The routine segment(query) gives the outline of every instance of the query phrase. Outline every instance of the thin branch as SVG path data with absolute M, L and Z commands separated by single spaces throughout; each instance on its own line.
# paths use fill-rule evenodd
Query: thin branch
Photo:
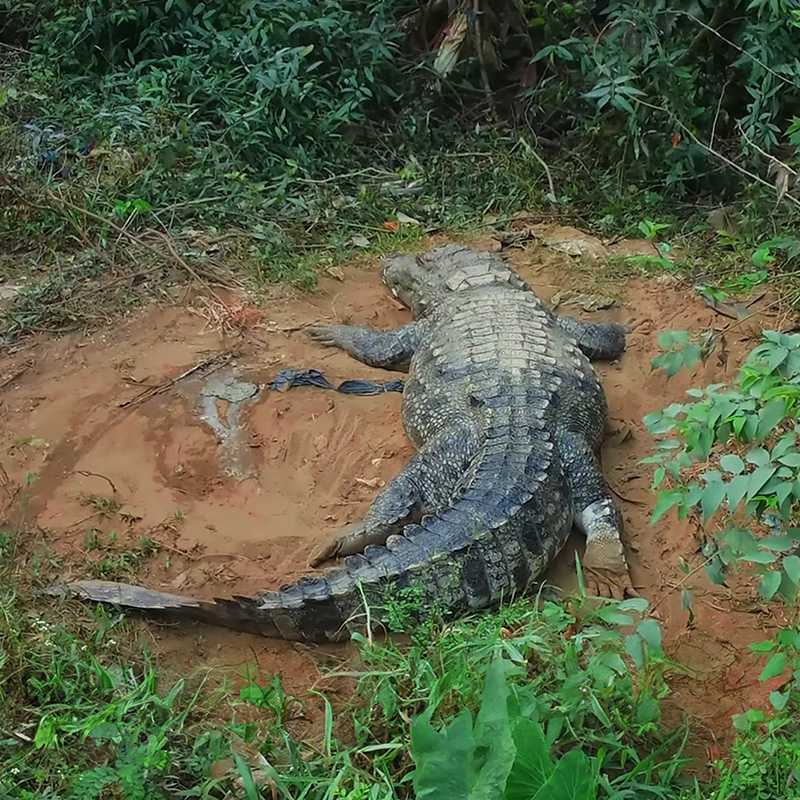
M 775 165 L 785 169 L 787 173 L 788 173 L 795 177 L 798 177 L 798 172 L 787 164 L 764 150 L 749 137 L 748 137 L 740 123 L 737 126 L 742 136 L 747 142 L 749 145 Z
M 557 197 L 551 172 L 547 164 L 539 155 L 536 151 L 524 137 L 520 137 L 520 141 L 528 154 L 534 157 L 534 158 L 543 168 L 545 172 L 549 187 L 550 200 L 555 203 Z
M 497 120 L 494 98 L 489 78 L 484 55 L 481 16 L 483 13 L 480 7 L 480 0 L 473 0 L 472 12 L 474 16 L 474 24 L 476 48 L 480 69 L 482 82 L 485 96 L 489 106 L 490 114 L 493 120 Z
M 735 170 L 762 185 L 778 193 L 775 186 L 758 175 L 748 170 L 713 148 L 698 138 L 694 132 L 671 112 L 665 108 L 642 100 L 638 100 L 639 103 L 645 106 L 662 112 L 670 115 L 681 130 L 688 135 L 691 140 L 707 152 L 722 161 Z M 800 208 L 800 199 L 787 193 L 782 197 Z
M 702 27 L 708 32 L 715 36 L 748 58 L 784 83 L 796 89 L 800 86 L 774 70 L 762 61 L 737 44 L 721 34 L 719 31 L 688 12 L 677 10 L 673 13 L 684 15 Z
M 712 127 L 709 146 L 713 147 L 716 131 L 718 121 L 721 110 L 721 106 L 724 99 L 727 88 L 730 84 L 730 80 L 726 80 L 725 84 L 724 84 L 718 101 L 714 119 Z
M 93 472 L 86 470 L 76 470 L 74 474 L 80 475 L 84 477 L 95 477 L 104 480 L 108 483 L 111 488 L 113 493 L 117 495 L 117 489 L 114 483 L 110 478 L 103 474 Z

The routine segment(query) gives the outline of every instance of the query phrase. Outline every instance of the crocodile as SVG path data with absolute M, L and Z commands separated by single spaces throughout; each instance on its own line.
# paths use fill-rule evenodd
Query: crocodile
M 590 362 L 594 359 L 616 360 L 625 350 L 626 327 L 612 323 L 590 323 L 553 313 L 500 255 L 450 243 L 418 256 L 402 254 L 383 259 L 382 281 L 413 314 L 413 321 L 398 329 L 383 331 L 348 325 L 315 326 L 308 332 L 320 344 L 341 348 L 366 365 L 408 373 L 402 396 L 402 423 L 417 452 L 376 497 L 362 520 L 342 530 L 314 554 L 311 567 L 342 556 L 340 565 L 252 598 L 236 597 L 207 601 L 114 582 L 77 581 L 54 587 L 51 592 L 142 611 L 148 616 L 199 621 L 284 639 L 324 642 L 345 640 L 356 630 L 379 629 L 386 623 L 387 598 L 415 586 L 421 616 L 435 608 L 452 618 L 500 604 L 536 584 L 576 526 L 588 540 L 582 562 L 589 590 L 596 596 L 618 597 L 634 593 L 622 540 L 622 517 L 602 473 L 598 454 L 607 419 L 607 398 Z

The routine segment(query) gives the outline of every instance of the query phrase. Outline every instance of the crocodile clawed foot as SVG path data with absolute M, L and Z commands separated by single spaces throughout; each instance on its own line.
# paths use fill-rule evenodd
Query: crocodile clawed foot
M 313 551 L 309 560 L 309 566 L 315 568 L 327 561 L 336 558 L 340 553 L 341 543 L 339 539 L 335 539 L 318 547 Z
M 627 597 L 635 597 L 639 596 L 633 585 L 621 542 L 614 538 L 599 538 L 588 543 L 584 554 L 583 563 L 587 593 L 591 596 L 621 600 Z
M 306 329 L 306 334 L 315 341 L 326 346 L 332 347 L 337 345 L 338 343 L 334 326 L 312 326 Z
M 309 561 L 310 567 L 317 567 L 326 561 L 337 558 L 362 552 L 366 546 L 377 543 L 381 543 L 385 540 L 385 536 L 381 537 L 362 523 L 354 523 L 341 530 L 338 536 L 316 548 L 313 552 Z

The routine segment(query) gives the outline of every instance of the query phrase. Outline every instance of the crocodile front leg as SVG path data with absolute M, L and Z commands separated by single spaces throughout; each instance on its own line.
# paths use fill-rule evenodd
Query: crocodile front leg
M 395 370 L 406 370 L 420 340 L 422 323 L 415 322 L 396 330 L 390 331 L 380 331 L 364 327 L 343 325 L 317 326 L 311 327 L 306 331 L 310 337 L 324 345 L 337 347 L 344 350 L 363 363 L 376 367 Z
M 586 547 L 583 562 L 589 594 L 620 599 L 637 594 L 633 587 L 621 537 L 622 527 L 622 517 L 604 479 L 597 456 L 583 435 L 567 431 L 559 431 L 559 451 L 569 485 L 576 526 L 586 535 Z
M 453 493 L 467 466 L 479 449 L 480 445 L 477 425 L 472 419 L 465 417 L 452 422 L 448 422 L 442 431 L 424 445 L 405 467 L 377 496 L 362 520 L 344 528 L 334 539 L 318 548 L 312 555 L 310 563 L 314 568 L 330 558 L 361 553 L 368 545 L 384 545 L 390 535 L 401 533 L 405 525 L 418 520 L 424 514 L 433 514 L 445 507 L 451 501 Z
M 576 340 L 578 346 L 587 357 L 593 360 L 612 360 L 618 358 L 625 350 L 626 345 L 625 338 L 627 330 L 624 326 L 614 323 L 597 323 L 583 322 L 569 316 L 556 316 L 555 321 L 558 326 Z

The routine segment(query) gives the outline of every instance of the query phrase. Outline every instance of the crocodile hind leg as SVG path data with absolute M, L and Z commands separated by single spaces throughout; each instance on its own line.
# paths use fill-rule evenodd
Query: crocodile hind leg
M 361 553 L 368 545 L 383 545 L 390 535 L 401 533 L 404 527 L 424 514 L 431 514 L 447 505 L 467 466 L 479 449 L 478 427 L 467 417 L 443 426 L 443 430 L 425 444 L 403 469 L 377 496 L 362 520 L 341 530 L 337 536 L 317 549 L 312 555 L 310 565 L 315 567 L 331 558 Z
M 602 360 L 613 360 L 622 355 L 626 346 L 625 338 L 627 330 L 624 326 L 614 323 L 597 323 L 583 322 L 569 316 L 557 316 L 555 321 L 558 326 L 575 339 L 579 347 L 588 358 Z
M 603 476 L 599 461 L 593 449 L 582 434 L 562 430 L 559 434 L 559 451 L 570 489 L 572 505 L 576 526 L 586 535 L 586 548 L 583 560 L 583 566 L 589 591 L 591 595 L 621 599 L 627 595 L 637 595 L 633 587 L 621 537 L 622 527 L 622 517 Z
M 364 327 L 344 325 L 316 326 L 307 329 L 308 336 L 326 346 L 337 347 L 344 350 L 361 362 L 371 366 L 396 370 L 406 370 L 420 340 L 421 323 L 415 322 L 395 330 L 381 331 Z

